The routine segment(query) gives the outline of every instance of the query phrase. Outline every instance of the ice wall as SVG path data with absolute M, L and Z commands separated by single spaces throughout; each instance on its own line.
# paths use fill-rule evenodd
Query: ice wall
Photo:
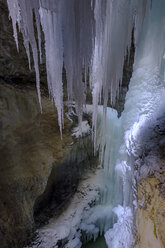
M 131 44 L 131 36 L 133 27 L 135 26 L 135 40 L 136 42 L 145 12 L 146 0 L 118 0 L 114 1 L 110 0 L 78 0 L 27 0 L 7 0 L 9 10 L 9 14 L 12 20 L 14 36 L 18 49 L 18 41 L 17 28 L 22 33 L 30 68 L 31 68 L 30 51 L 31 46 L 36 76 L 37 91 L 41 108 L 39 68 L 38 56 L 42 62 L 41 35 L 41 25 L 45 40 L 45 46 L 47 79 L 50 97 L 52 98 L 57 108 L 60 130 L 62 130 L 63 122 L 63 94 L 62 71 L 63 63 L 66 69 L 67 79 L 67 87 L 68 99 L 71 101 L 75 100 L 77 113 L 81 123 L 82 118 L 82 111 L 85 100 L 87 82 L 87 73 L 90 72 L 90 87 L 92 92 L 94 109 L 93 114 L 93 120 L 94 130 L 96 130 L 97 105 L 103 96 L 105 109 L 110 96 L 112 104 L 118 95 L 123 69 L 124 57 Z M 81 78 L 84 73 L 85 83 Z
M 97 176 L 95 180 L 98 186 L 100 198 L 94 206 L 90 208 L 86 214 L 86 218 L 84 218 L 84 229 L 86 237 L 86 240 L 95 239 L 100 235 L 103 235 L 115 222 L 115 216 L 112 210 L 117 204 L 122 204 L 122 181 L 121 177 L 116 174 L 115 167 L 118 158 L 121 141 L 121 123 L 120 119 L 118 119 L 116 110 L 107 107 L 106 115 L 106 119 L 105 126 L 103 122 L 102 122 L 104 114 L 103 106 L 99 106 L 98 109 L 97 135 L 97 150 L 100 149 L 99 159 L 100 157 L 100 168 L 97 172 Z M 89 228 L 92 224 L 94 228 Z
M 134 247 L 134 237 L 133 233 L 134 227 L 134 221 L 133 217 L 136 210 L 136 186 L 134 166 L 134 157 L 138 158 L 138 154 L 141 149 L 140 143 L 143 127 L 149 127 L 149 123 L 153 123 L 156 118 L 162 111 L 165 107 L 164 68 L 164 53 L 165 31 L 163 27 L 165 20 L 165 2 L 162 0 L 158 1 L 154 0 L 152 2 L 152 9 L 149 1 L 148 3 L 146 16 L 143 28 L 138 45 L 136 50 L 133 74 L 126 98 L 125 109 L 121 116 L 123 143 L 120 149 L 119 158 L 116 168 L 117 171 L 121 171 L 123 175 L 123 205 L 113 209 L 118 217 L 118 221 L 105 235 L 108 247 L 113 248 L 129 248 Z M 148 170 L 147 165 L 143 167 L 144 177 Z

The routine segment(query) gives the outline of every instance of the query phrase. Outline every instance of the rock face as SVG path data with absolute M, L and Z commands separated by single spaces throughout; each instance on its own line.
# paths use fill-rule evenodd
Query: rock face
M 61 203 L 65 204 L 74 192 L 83 173 L 89 167 L 92 162 L 92 145 L 89 141 L 77 141 L 71 137 L 71 124 L 65 119 L 65 128 L 63 132 L 63 139 L 61 140 L 55 108 L 50 102 L 47 97 L 42 96 L 43 113 L 41 114 L 35 89 L 27 84 L 25 88 L 20 89 L 15 85 L 14 87 L 1 82 L 0 87 L 0 185 L 0 232 L 1 248 L 22 247 L 35 226 L 34 219 L 38 224 L 44 222 L 49 218 L 49 214 L 47 210 L 47 218 L 44 220 L 40 214 L 46 208 L 56 211 Z
M 9 22 L 9 15 L 8 11 L 7 2 L 6 0 L 0 0 L 0 78 L 4 79 L 6 81 L 12 81 L 16 80 L 23 83 L 24 82 L 31 82 L 35 83 L 35 73 L 33 65 L 33 60 L 32 63 L 32 69 L 33 70 L 29 71 L 29 67 L 27 57 L 23 43 L 22 37 L 20 33 L 19 36 L 19 52 L 17 51 L 16 46 L 13 35 L 12 24 L 11 19 Z M 40 65 L 41 82 L 46 82 L 46 77 L 45 62 L 44 64 L 45 58 L 43 58 L 43 65 Z
M 134 60 L 135 52 L 134 40 L 133 35 L 134 35 L 134 31 L 133 29 L 132 36 L 132 40 L 131 47 L 129 53 L 127 50 L 127 54 L 125 58 L 123 69 L 123 76 L 121 84 L 120 83 L 119 95 L 113 107 L 118 111 L 118 117 L 120 117 L 122 112 L 123 112 L 124 108 L 125 100 L 127 92 L 128 92 L 130 80 L 132 76 Z
M 139 156 L 137 158 L 135 164 L 137 176 L 138 188 L 138 192 L 137 196 L 138 200 L 138 208 L 136 216 L 137 236 L 136 248 L 142 248 L 146 247 L 155 248 L 165 248 L 165 168 L 164 164 L 165 158 L 165 117 L 164 112 L 154 117 L 154 119 L 149 121 L 146 126 L 142 129 L 140 134 L 141 138 L 139 144 L 137 144 Z
M 138 228 L 137 241 L 136 248 L 142 248 L 146 247 L 155 248 L 164 248 L 165 246 L 165 184 L 161 184 L 163 179 L 165 183 L 165 174 L 161 174 L 161 179 L 157 179 L 156 177 L 149 177 L 145 179 L 143 179 L 139 182 L 138 191 L 138 196 L 139 206 L 136 217 L 136 224 Z

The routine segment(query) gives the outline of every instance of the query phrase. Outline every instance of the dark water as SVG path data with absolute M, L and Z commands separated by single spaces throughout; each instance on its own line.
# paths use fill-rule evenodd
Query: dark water
M 107 248 L 106 241 L 105 243 L 105 238 L 104 237 L 100 237 L 94 242 L 92 242 L 92 241 L 88 243 L 83 245 L 81 248 Z

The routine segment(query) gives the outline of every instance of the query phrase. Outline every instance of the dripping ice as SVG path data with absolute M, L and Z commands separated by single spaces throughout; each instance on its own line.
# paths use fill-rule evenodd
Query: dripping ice
M 163 0 L 156 6 L 156 0 L 152 1 L 152 11 L 148 0 L 147 17 L 141 30 L 144 19 L 146 5 L 147 1 L 124 0 L 108 1 L 77 1 L 51 0 L 43 1 L 29 0 L 28 3 L 22 0 L 8 0 L 8 6 L 12 20 L 15 40 L 18 48 L 17 25 L 23 36 L 26 50 L 30 65 L 29 45 L 32 47 L 38 94 L 40 103 L 38 56 L 37 43 L 34 36 L 34 31 L 32 13 L 34 8 L 37 22 L 39 48 L 41 56 L 41 34 L 39 22 L 41 23 L 45 38 L 46 64 L 49 92 L 54 101 L 58 111 L 59 124 L 62 131 L 63 115 L 63 92 L 62 71 L 63 63 L 66 69 L 68 99 L 76 102 L 77 113 L 81 123 L 85 97 L 86 83 L 82 82 L 82 71 L 90 71 L 90 84 L 93 100 L 93 124 L 95 147 L 100 143 L 102 148 L 100 152 L 100 160 L 103 161 L 104 169 L 97 179 L 101 181 L 101 200 L 98 205 L 85 214 L 81 228 L 87 231 L 87 240 L 92 237 L 96 238 L 100 234 L 106 232 L 105 236 L 109 247 L 113 248 L 131 247 L 135 241 L 132 232 L 134 207 L 132 203 L 134 196 L 133 188 L 134 184 L 133 170 L 130 158 L 131 154 L 136 153 L 137 149 L 135 145 L 138 140 L 139 129 L 152 115 L 155 109 L 164 105 L 163 75 L 164 69 L 163 53 L 164 49 L 164 34 L 159 27 L 165 24 L 161 13 L 158 23 L 153 21 L 158 16 L 156 8 L 163 14 L 164 8 Z M 135 44 L 137 48 L 133 75 L 126 101 L 125 110 L 119 121 L 115 112 L 106 108 L 109 94 L 113 103 L 118 95 L 121 81 L 124 58 L 130 47 L 133 26 L 135 31 Z M 99 129 L 99 109 L 98 105 L 103 94 L 104 110 L 100 111 L 106 116 L 102 125 L 106 131 L 105 137 L 100 129 L 101 134 L 97 133 Z M 78 233 L 74 242 L 80 242 L 80 233 Z M 74 247 L 71 239 L 70 247 Z M 161 31 L 158 35 L 156 30 Z M 124 234 L 125 240 L 121 239 Z M 162 78 L 160 81 L 159 74 Z
M 134 23 L 136 23 L 135 37 L 137 38 L 144 15 L 145 5 L 146 1 L 124 0 L 118 0 L 114 1 L 108 0 L 101 1 L 97 0 L 86 1 L 82 0 L 77 1 L 73 0 L 68 1 L 64 0 L 27 0 L 7 0 L 9 10 L 9 14 L 12 20 L 14 36 L 18 49 L 17 24 L 19 30 L 23 36 L 24 44 L 29 62 L 29 68 L 31 68 L 30 47 L 31 45 L 35 70 L 36 72 L 36 82 L 39 101 L 41 107 L 39 65 L 38 56 L 42 62 L 41 35 L 40 24 L 41 24 L 45 39 L 46 68 L 47 72 L 47 80 L 50 96 L 53 100 L 57 109 L 60 129 L 62 132 L 63 120 L 63 90 L 62 73 L 63 65 L 65 66 L 67 79 L 67 94 L 70 101 L 75 101 L 77 114 L 80 122 L 82 121 L 83 105 L 86 99 L 85 93 L 87 84 L 82 81 L 82 71 L 87 75 L 88 70 L 90 73 L 90 87 L 92 92 L 94 109 L 93 114 L 93 125 L 94 133 L 96 133 L 97 107 L 103 91 L 104 107 L 106 108 L 109 94 L 111 98 L 113 104 L 119 92 L 119 82 L 121 82 L 124 57 L 131 44 L 131 36 Z M 37 30 L 37 36 L 38 46 L 37 44 L 34 29 L 33 11 L 34 10 Z

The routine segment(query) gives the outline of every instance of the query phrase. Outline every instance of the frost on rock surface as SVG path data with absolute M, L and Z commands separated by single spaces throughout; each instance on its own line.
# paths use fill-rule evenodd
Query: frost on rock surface
M 90 133 L 91 129 L 88 123 L 88 121 L 84 120 L 86 121 L 82 121 L 81 124 L 80 122 L 78 126 L 73 128 L 72 132 L 72 136 L 75 136 L 77 138 L 83 135 L 86 135 Z
M 135 35 L 136 41 L 144 17 L 146 1 L 140 0 L 118 0 L 114 1 L 110 0 L 91 0 L 87 1 L 81 0 L 72 0 L 68 1 L 64 0 L 7 0 L 9 10 L 9 14 L 12 20 L 14 36 L 16 41 L 17 48 L 18 48 L 17 25 L 19 30 L 23 36 L 24 44 L 29 62 L 29 66 L 31 69 L 30 50 L 31 46 L 36 76 L 37 89 L 40 106 L 41 106 L 40 88 L 39 67 L 38 56 L 42 60 L 40 23 L 44 32 L 45 40 L 46 66 L 47 72 L 47 79 L 50 96 L 55 103 L 58 113 L 59 125 L 61 131 L 63 124 L 63 95 L 62 72 L 63 65 L 65 66 L 67 79 L 67 92 L 69 100 L 75 100 L 77 114 L 81 123 L 82 119 L 83 105 L 86 99 L 85 95 L 87 84 L 87 74 L 90 73 L 90 87 L 92 91 L 94 108 L 93 115 L 93 120 L 94 130 L 96 131 L 97 106 L 100 101 L 103 91 L 104 106 L 106 107 L 109 95 L 113 103 L 119 92 L 119 87 L 122 77 L 124 58 L 131 45 L 131 36 L 133 27 L 135 26 Z M 37 31 L 36 35 L 34 31 L 34 14 Z M 83 81 L 82 73 L 85 76 Z

